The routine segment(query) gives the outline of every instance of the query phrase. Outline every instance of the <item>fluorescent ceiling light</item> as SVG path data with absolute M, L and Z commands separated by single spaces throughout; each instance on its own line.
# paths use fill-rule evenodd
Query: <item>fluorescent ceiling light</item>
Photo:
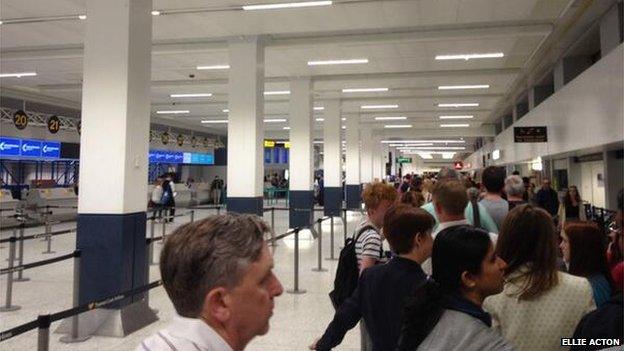
M 406 120 L 407 118 L 408 117 L 400 116 L 387 116 L 385 117 L 374 117 L 375 120 Z
M 397 143 L 448 143 L 465 143 L 465 141 L 463 140 L 383 140 L 380 142 L 384 144 Z
M 323 144 L 324 142 L 319 140 L 315 140 L 314 139 L 313 144 Z
M 288 120 L 286 119 L 277 118 L 275 119 L 264 119 L 264 122 L 267 123 L 272 123 L 285 122 Z
M 443 115 L 438 117 L 441 119 L 471 119 L 475 117 L 472 115 Z
M 346 126 L 342 126 L 341 129 L 346 130 Z
M 410 128 L 413 126 L 411 125 L 385 125 L 384 128 L 392 129 L 405 128 Z
M 418 153 L 417 153 L 421 158 L 426 159 L 433 159 L 433 156 L 429 153 L 420 152 Z
M 456 147 L 450 146 L 451 147 L 435 146 L 431 146 L 427 147 L 403 147 L 398 149 L 420 150 L 428 150 L 426 151 L 433 150 L 464 150 L 467 148 L 465 147 L 460 147 L 454 146 Z
M 303 2 L 299 2 L 281 3 L 269 4 L 247 5 L 243 5 L 242 8 L 244 10 L 269 10 L 273 9 L 296 8 L 306 7 L 323 6 L 327 6 L 332 5 L 333 1 L 307 1 Z
M 161 12 L 157 10 L 152 10 L 151 13 L 153 16 L 157 16 L 161 15 Z
M 226 64 L 221 64 L 223 65 L 215 65 L 197 66 L 196 69 L 199 70 L 218 70 L 229 69 L 230 67 L 230 66 Z
M 178 98 L 191 97 L 211 97 L 212 95 L 212 93 L 190 93 L 186 94 L 171 94 L 170 97 Z
M 426 146 L 431 146 L 435 144 L 431 143 L 419 143 L 417 144 L 390 144 L 387 146 L 392 147 L 409 147 Z
M 323 65 L 330 65 L 351 64 L 365 64 L 369 62 L 370 61 L 366 58 L 361 58 L 363 59 L 348 59 L 328 60 L 308 61 L 307 64 L 308 66 Z
M 469 127 L 470 125 L 466 123 L 467 124 L 440 124 L 440 127 L 444 128 L 448 128 L 465 127 Z
M 434 58 L 437 60 L 465 60 L 485 58 L 499 58 L 504 57 L 504 53 L 484 53 L 482 54 L 474 53 L 472 54 L 466 54 L 444 55 L 438 55 Z
M 363 105 L 362 104 L 361 109 L 395 109 L 399 107 L 398 105 L 394 104 L 392 105 Z
M 85 15 L 78 15 L 78 19 L 83 20 L 84 20 L 88 17 Z
M 217 124 L 228 123 L 228 120 L 202 120 L 201 123 L 206 124 Z
M 288 91 L 266 91 L 265 90 L 264 95 L 288 95 L 292 92 Z
M 19 78 L 24 77 L 35 76 L 38 74 L 35 72 L 21 72 L 19 73 L 4 73 L 0 74 L 0 78 L 7 78 L 12 77 Z
M 324 118 L 316 118 L 316 121 L 319 122 L 323 122 L 324 120 Z
M 484 85 L 456 85 L 442 86 L 438 86 L 439 91 L 440 90 L 450 90 L 469 89 L 488 89 L 490 86 L 486 84 Z
M 282 128 L 284 129 L 282 130 L 290 130 L 290 127 L 286 126 Z
M 346 118 L 344 117 L 340 119 L 342 120 L 340 121 L 346 121 Z
M 3 21 L 0 21 L 0 25 L 4 24 L 3 23 Z
M 440 153 L 442 154 L 442 158 L 445 159 L 453 159 L 453 158 L 455 154 L 456 153 Z
M 350 93 L 369 92 L 386 92 L 390 89 L 388 88 L 345 88 L 347 89 L 342 89 L 342 92 L 345 93 Z
M 322 106 L 317 106 L 312 108 L 316 111 L 320 111 L 324 110 L 324 107 Z
M 479 105 L 479 103 L 438 103 L 437 106 L 440 107 L 478 107 Z
M 187 114 L 191 112 L 188 110 L 159 110 L 155 112 L 158 114 Z
M 229 113 L 229 109 L 223 109 L 222 112 L 225 113 Z

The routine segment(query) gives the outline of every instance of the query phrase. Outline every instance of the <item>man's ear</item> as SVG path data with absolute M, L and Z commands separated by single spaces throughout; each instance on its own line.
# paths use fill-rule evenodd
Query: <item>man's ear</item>
M 204 300 L 202 315 L 218 321 L 220 322 L 224 322 L 230 319 L 231 312 L 227 302 L 227 292 L 225 288 L 221 287 L 218 287 L 211 290 L 206 296 Z
M 465 272 L 462 272 L 461 277 L 463 288 L 469 291 L 471 291 L 475 288 L 477 283 L 475 278 L 472 274 L 467 271 L 463 271 Z

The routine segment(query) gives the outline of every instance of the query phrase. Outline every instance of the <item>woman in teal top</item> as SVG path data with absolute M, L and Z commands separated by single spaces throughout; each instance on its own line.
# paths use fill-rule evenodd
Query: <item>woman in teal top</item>
M 606 249 L 601 231 L 596 224 L 588 222 L 567 222 L 561 234 L 562 241 L 560 245 L 566 265 L 570 274 L 587 278 L 591 285 L 595 303 L 598 308 L 609 300 L 611 296 L 613 284 L 609 272 L 606 257 Z

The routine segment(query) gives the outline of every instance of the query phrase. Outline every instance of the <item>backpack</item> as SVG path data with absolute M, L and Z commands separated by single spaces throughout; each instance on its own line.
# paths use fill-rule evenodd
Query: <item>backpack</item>
M 334 289 L 329 294 L 329 296 L 336 311 L 342 303 L 349 297 L 350 297 L 357 287 L 359 276 L 359 270 L 355 248 L 358 239 L 367 230 L 375 228 L 367 224 L 366 226 L 362 227 L 353 238 L 348 238 L 345 240 L 345 244 L 340 253 L 334 284 Z
M 471 200 L 470 202 L 472 207 L 473 213 L 473 226 L 477 228 L 482 228 L 481 225 L 480 217 L 479 208 L 478 204 L 476 200 Z

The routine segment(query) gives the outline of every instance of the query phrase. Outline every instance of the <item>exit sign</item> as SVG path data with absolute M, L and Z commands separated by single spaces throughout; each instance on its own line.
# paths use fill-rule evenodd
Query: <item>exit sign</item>
M 407 163 L 412 163 L 412 158 L 410 157 L 397 157 L 396 162 L 400 164 Z

